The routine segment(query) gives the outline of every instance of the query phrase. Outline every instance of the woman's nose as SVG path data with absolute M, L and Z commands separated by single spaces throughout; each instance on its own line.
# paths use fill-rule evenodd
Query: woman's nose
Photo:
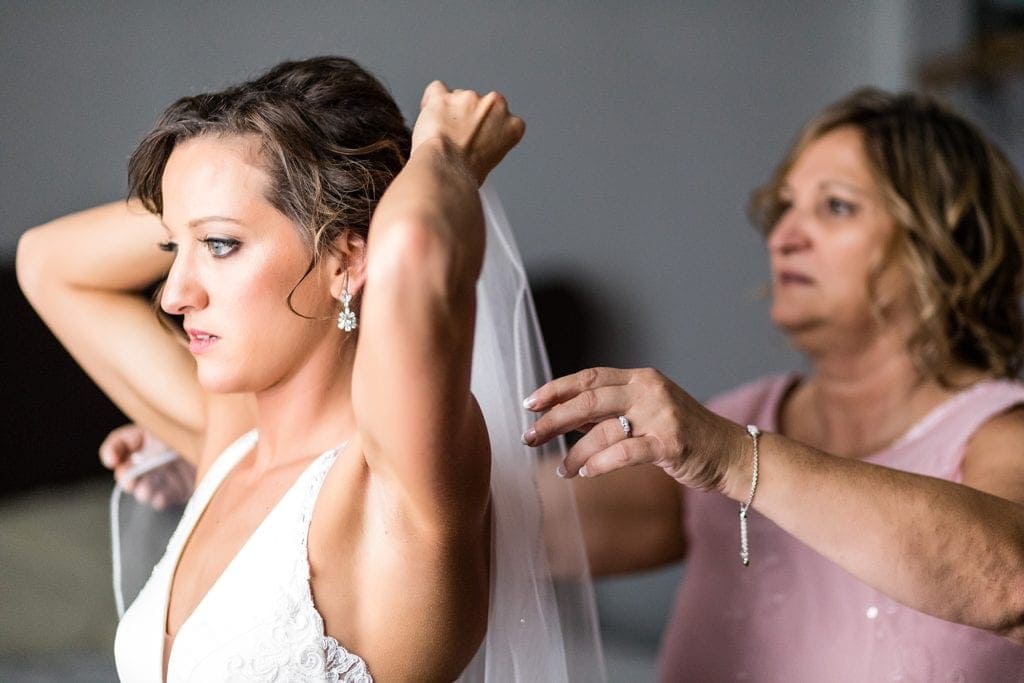
M 206 294 L 195 273 L 188 263 L 179 256 L 173 263 L 161 292 L 161 308 L 167 313 L 173 315 L 181 315 L 188 311 L 203 308 L 207 303 Z
M 781 255 L 787 255 L 798 252 L 810 246 L 811 242 L 810 234 L 806 222 L 807 218 L 800 213 L 796 208 L 789 208 L 779 219 L 769 234 L 767 242 L 769 252 Z

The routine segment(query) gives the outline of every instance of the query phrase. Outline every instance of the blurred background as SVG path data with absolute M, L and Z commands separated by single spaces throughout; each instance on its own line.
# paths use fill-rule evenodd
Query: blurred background
M 26 229 L 64 213 L 124 197 L 126 157 L 163 108 L 179 96 L 217 89 L 255 74 L 282 60 L 331 53 L 354 57 L 386 83 L 412 123 L 424 84 L 439 77 L 451 86 L 502 91 L 529 126 L 525 139 L 493 175 L 531 276 L 556 373 L 591 365 L 656 366 L 701 400 L 769 372 L 799 368 L 798 361 L 771 327 L 761 290 L 768 274 L 761 241 L 744 216 L 747 197 L 769 174 L 802 123 L 819 109 L 859 85 L 929 89 L 946 97 L 986 128 L 1021 169 L 1024 160 L 1024 3 L 1020 0 L 818 0 L 696 2 L 263 2 L 0 2 L 0 331 L 3 347 L 0 507 L 0 681 L 111 680 L 115 613 L 111 594 L 107 500 L 112 484 L 95 457 L 105 432 L 124 421 L 50 338 L 18 293 L 12 266 L 18 237 Z M 658 637 L 683 566 L 598 583 L 598 601 L 611 680 L 652 680 Z

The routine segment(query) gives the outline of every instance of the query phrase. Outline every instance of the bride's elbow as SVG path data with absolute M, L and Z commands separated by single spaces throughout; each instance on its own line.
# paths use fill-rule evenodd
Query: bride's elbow
M 367 264 L 367 278 L 369 282 L 386 283 L 390 287 L 402 289 L 404 284 L 420 290 L 424 287 L 450 287 L 463 281 L 474 282 L 480 266 L 474 269 L 469 261 L 464 246 L 450 241 L 426 219 L 408 218 L 390 224 L 387 230 L 371 248 Z
M 47 246 L 48 237 L 45 230 L 45 225 L 27 230 L 21 236 L 18 242 L 15 259 L 16 276 L 20 288 L 28 300 L 34 304 L 52 274 L 48 272 L 48 256 L 49 250 Z

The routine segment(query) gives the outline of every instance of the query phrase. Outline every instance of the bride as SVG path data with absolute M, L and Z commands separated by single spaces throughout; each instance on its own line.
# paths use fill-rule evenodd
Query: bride
M 499 677 L 489 627 L 496 623 L 494 575 L 503 571 L 495 529 L 501 529 L 488 430 L 471 388 L 477 282 L 485 256 L 484 216 L 477 187 L 524 133 L 523 121 L 509 113 L 502 96 L 428 85 L 411 137 L 394 102 L 378 81 L 347 58 L 320 58 L 281 64 L 259 78 L 224 91 L 184 98 L 170 106 L 128 163 L 131 199 L 65 217 L 27 232 L 18 244 L 18 276 L 26 295 L 64 346 L 123 411 L 195 464 L 198 486 L 159 564 L 120 624 L 114 650 L 122 680 L 453 680 L 470 665 Z M 166 275 L 158 301 L 172 323 L 160 323 L 137 291 Z M 565 660 L 557 614 L 540 612 L 548 650 Z M 508 646 L 504 657 L 546 659 L 544 653 Z M 521 618 L 523 631 L 539 625 Z

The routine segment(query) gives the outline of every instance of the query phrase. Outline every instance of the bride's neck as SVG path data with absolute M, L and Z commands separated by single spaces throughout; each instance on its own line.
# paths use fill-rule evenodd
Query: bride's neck
M 349 439 L 354 432 L 355 422 L 351 399 L 352 362 L 340 363 L 329 371 L 310 365 L 305 366 L 294 376 L 257 394 L 257 427 L 259 434 L 257 465 L 261 467 L 316 455 Z

